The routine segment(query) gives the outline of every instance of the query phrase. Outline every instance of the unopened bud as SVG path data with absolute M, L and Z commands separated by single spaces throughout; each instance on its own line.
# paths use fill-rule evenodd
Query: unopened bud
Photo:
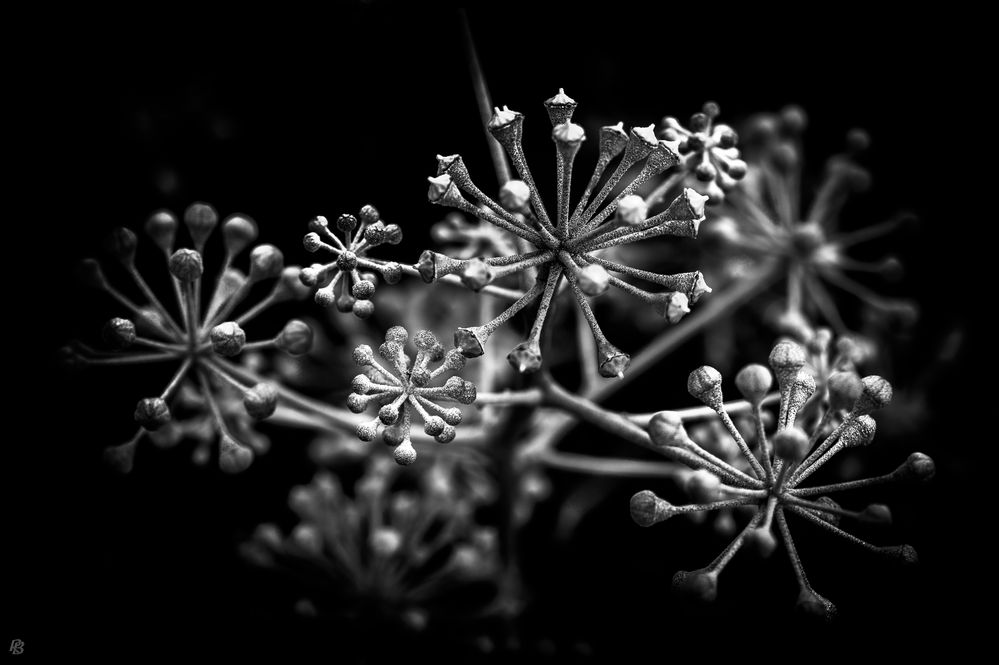
M 416 461 L 417 453 L 410 440 L 406 439 L 395 448 L 393 455 L 396 462 L 400 465 L 409 465 Z
M 253 281 L 257 281 L 279 276 L 284 267 L 284 260 L 282 252 L 275 245 L 266 244 L 256 246 L 251 252 L 250 257 L 250 265 L 249 278 Z
M 218 214 L 213 207 L 206 203 L 196 202 L 187 208 L 184 214 L 184 221 L 194 242 L 195 247 L 199 248 L 203 247 L 206 240 L 218 223 Z
M 130 320 L 122 318 L 113 318 L 105 324 L 103 331 L 103 337 L 108 344 L 118 349 L 124 349 L 129 347 L 134 343 L 136 336 L 135 324 Z
M 163 398 L 156 397 L 154 398 L 144 398 L 138 402 L 134 414 L 135 421 L 143 428 L 150 431 L 155 431 L 171 420 L 171 412 Z
M 224 356 L 229 357 L 235 356 L 241 352 L 246 343 L 246 337 L 245 333 L 239 325 L 235 322 L 230 321 L 219 324 L 212 329 L 210 335 L 213 350 L 217 353 Z
M 743 368 L 737 375 L 735 381 L 737 387 L 743 397 L 753 404 L 757 404 L 764 398 L 771 388 L 773 383 L 773 378 L 770 372 L 765 366 L 758 364 L 750 364 Z
M 682 419 L 678 413 L 670 411 L 660 411 L 652 416 L 647 427 L 647 431 L 653 443 L 660 447 L 687 446 L 690 440 L 684 427 Z
M 721 390 L 722 376 L 715 368 L 708 366 L 703 366 L 689 373 L 687 385 L 688 393 L 705 404 L 716 409 L 721 407 L 723 399 Z
M 258 231 L 256 223 L 249 217 L 237 214 L 229 216 L 222 224 L 222 232 L 226 250 L 230 254 L 234 255 L 240 253 L 251 243 L 257 239 Z
M 277 407 L 278 399 L 278 392 L 276 386 L 270 383 L 261 382 L 256 384 L 245 392 L 243 398 L 243 403 L 246 411 L 254 420 L 261 420 L 273 415 Z
M 116 259 L 124 265 L 129 266 L 134 264 L 137 245 L 137 238 L 134 232 L 127 228 L 122 227 L 118 227 L 111 232 L 106 241 L 106 245 L 109 252 L 114 255 Z
M 198 251 L 190 249 L 181 249 L 174 252 L 169 261 L 169 269 L 172 275 L 182 282 L 193 282 L 200 278 L 204 271 L 202 257 Z
M 313 333 L 311 328 L 304 322 L 297 319 L 293 319 L 288 322 L 277 337 L 275 341 L 276 347 L 291 355 L 300 355 L 306 353 L 311 349 L 313 338 Z
M 773 442 L 775 453 L 778 457 L 785 460 L 790 463 L 797 463 L 805 459 L 809 451 L 809 437 L 804 431 L 796 427 L 790 427 L 778 431 L 773 437 Z
M 536 342 L 526 341 L 520 343 L 508 353 L 507 358 L 510 365 L 518 372 L 522 374 L 532 373 L 538 371 L 542 365 L 542 357 L 539 345 Z
M 147 234 L 159 248 L 165 252 L 171 252 L 175 241 L 176 233 L 178 222 L 175 216 L 167 210 L 162 210 L 154 213 L 149 217 L 145 224 L 145 230 Z
M 893 393 L 891 384 L 883 378 L 875 375 L 863 377 L 861 394 L 854 406 L 854 412 L 861 414 L 866 414 L 885 407 L 890 403 Z

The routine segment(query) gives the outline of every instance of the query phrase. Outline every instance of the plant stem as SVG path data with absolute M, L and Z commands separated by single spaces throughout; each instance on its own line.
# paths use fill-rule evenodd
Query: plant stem
M 772 261 L 753 274 L 742 278 L 739 283 L 711 298 L 707 305 L 700 308 L 677 327 L 668 329 L 632 359 L 632 363 L 623 378 L 600 383 L 591 389 L 584 390 L 581 397 L 598 403 L 609 397 L 653 366 L 677 347 L 722 316 L 728 314 L 766 288 L 779 277 L 778 264 Z M 519 449 L 518 456 L 522 459 L 529 459 L 554 446 L 576 423 L 576 418 L 567 414 L 555 414 L 541 412 L 535 420 L 538 425 L 538 434 L 532 437 Z
M 676 463 L 595 457 L 546 449 L 539 457 L 539 461 L 553 468 L 587 474 L 622 477 L 657 477 L 681 480 L 692 472 L 688 467 Z
M 492 114 L 493 105 L 477 53 L 466 12 L 460 9 L 463 43 L 467 58 L 483 129 L 500 187 L 511 179 L 511 174 L 503 148 L 492 136 L 488 131 L 487 126 Z
M 544 394 L 541 388 L 534 387 L 522 390 L 507 390 L 499 392 L 479 392 L 476 397 L 475 406 L 493 405 L 502 406 L 518 405 L 539 406 L 544 402 Z

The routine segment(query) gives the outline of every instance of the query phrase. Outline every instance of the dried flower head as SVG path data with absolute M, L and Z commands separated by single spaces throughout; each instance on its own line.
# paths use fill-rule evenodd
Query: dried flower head
M 438 156 L 438 175 L 430 178 L 429 201 L 472 214 L 532 246 L 513 255 L 485 258 L 474 257 L 460 260 L 429 250 L 423 253 L 416 268 L 427 283 L 451 274 L 458 275 L 466 286 L 477 291 L 498 278 L 536 269 L 537 280 L 520 299 L 492 320 L 479 326 L 460 328 L 455 334 L 455 344 L 469 358 L 483 354 L 483 346 L 497 328 L 537 299 L 541 300 L 528 338 L 509 353 L 508 360 L 519 372 L 536 371 L 542 365 L 540 338 L 551 303 L 564 277 L 591 329 L 596 344 L 599 370 L 604 377 L 621 376 L 631 359 L 607 340 L 587 300 L 616 287 L 650 304 L 666 319 L 675 323 L 701 295 L 710 291 L 699 272 L 665 275 L 634 268 L 600 257 L 601 250 L 664 235 L 696 237 L 705 198 L 688 188 L 662 212 L 648 219 L 630 197 L 641 185 L 673 167 L 680 158 L 671 146 L 655 137 L 652 126 L 625 131 L 621 124 L 600 129 L 598 163 L 574 209 L 569 204 L 574 160 L 586 133 L 570 120 L 577 103 L 561 92 L 545 103 L 553 127 L 552 136 L 556 146 L 558 191 L 556 215 L 548 215 L 526 160 L 522 144 L 523 115 L 507 108 L 497 108 L 487 126 L 490 133 L 506 150 L 521 179 L 507 183 L 497 203 L 475 185 L 460 155 Z M 636 278 L 666 288 L 652 294 L 610 273 Z M 642 168 L 603 206 L 634 165 Z M 604 180 L 605 169 L 616 160 L 616 169 Z M 462 192 L 474 198 L 475 204 L 466 199 Z
M 372 205 L 364 205 L 357 216 L 344 213 L 335 222 L 335 229 L 331 229 L 326 218 L 319 216 L 312 220 L 302 243 L 306 250 L 313 253 L 322 250 L 333 255 L 334 260 L 326 264 L 314 264 L 301 270 L 301 282 L 309 287 L 318 287 L 314 301 L 325 307 L 335 306 L 341 312 L 352 312 L 361 319 L 369 318 L 375 309 L 371 299 L 375 291 L 374 273 L 378 273 L 387 284 L 397 284 L 402 277 L 402 268 L 399 263 L 374 261 L 367 256 L 371 249 L 383 244 L 397 245 L 402 239 L 402 230 L 397 224 L 385 224 L 377 210 Z
M 731 419 L 722 401 L 721 375 L 711 367 L 702 367 L 689 374 L 688 392 L 714 410 L 739 447 L 749 468 L 745 471 L 708 452 L 691 439 L 678 415 L 662 411 L 652 418 L 647 429 L 651 439 L 664 455 L 710 474 L 693 504 L 676 506 L 646 490 L 632 496 L 630 512 L 635 522 L 646 527 L 680 514 L 745 506 L 756 507 L 752 519 L 709 566 L 693 571 L 680 571 L 674 578 L 674 586 L 706 601 L 716 598 L 718 576 L 742 545 L 748 545 L 766 556 L 777 547 L 777 533 L 786 548 L 799 585 L 798 608 L 830 620 L 835 611 L 834 605 L 811 589 L 785 518 L 789 512 L 865 549 L 908 564 L 916 561 L 915 550 L 909 546 L 875 546 L 839 528 L 841 517 L 874 524 L 891 522 L 888 507 L 876 503 L 860 511 L 846 510 L 827 495 L 892 481 L 929 479 L 935 470 L 931 458 L 915 452 L 896 471 L 876 477 L 805 488 L 801 484 L 843 449 L 870 445 L 877 429 L 870 413 L 889 404 L 893 392 L 889 383 L 879 376 L 864 376 L 860 393 L 846 417 L 826 436 L 819 427 L 810 434 L 795 424 L 800 410 L 815 390 L 815 380 L 805 369 L 806 351 L 790 341 L 776 344 L 769 359 L 780 390 L 780 405 L 775 433 L 766 434 L 759 404 L 773 380 L 764 367 L 756 365 L 743 369 L 735 383 L 753 406 L 758 435 L 756 452 L 752 450 Z
M 827 162 L 824 176 L 815 195 L 810 197 L 804 183 L 801 136 L 806 124 L 804 112 L 796 107 L 789 107 L 776 116 L 760 116 L 751 127 L 748 140 L 749 171 L 742 188 L 727 199 L 730 209 L 726 212 L 738 222 L 725 225 L 725 232 L 717 235 L 736 255 L 761 261 L 777 257 L 783 261 L 788 284 L 788 310 L 810 314 L 812 308 L 840 333 L 847 330 L 833 296 L 826 285 L 832 285 L 855 296 L 871 308 L 909 320 L 917 315 L 911 302 L 883 297 L 846 273 L 876 273 L 888 279 L 896 279 L 901 274 L 901 265 L 897 258 L 890 256 L 879 261 L 864 261 L 850 257 L 846 250 L 885 235 L 912 219 L 911 215 L 901 214 L 885 222 L 844 232 L 839 229 L 841 213 L 851 194 L 866 190 L 870 184 L 870 173 L 856 163 L 855 157 L 870 143 L 866 133 L 854 129 L 848 136 L 846 154 L 832 156 Z M 810 198 L 810 205 L 806 210 L 802 203 Z
M 721 111 L 715 102 L 706 102 L 701 111 L 691 116 L 687 127 L 682 126 L 675 117 L 665 117 L 660 126 L 660 136 L 667 141 L 676 142 L 679 154 L 683 156 L 682 167 L 699 185 L 693 186 L 703 188 L 710 204 L 719 204 L 724 198 L 726 193 L 736 185 L 747 173 L 747 163 L 742 160 L 737 146 L 738 137 L 734 129 L 727 125 L 714 123 Z
M 371 404 L 379 405 L 378 418 L 356 426 L 357 437 L 366 442 L 377 438 L 379 426 L 383 426 L 382 435 L 384 442 L 394 448 L 394 459 L 403 466 L 416 461 L 417 454 L 410 438 L 412 420 L 414 411 L 424 423 L 424 432 L 440 443 L 449 443 L 455 438 L 457 425 L 462 421 L 461 409 L 441 407 L 437 402 L 442 400 L 468 404 L 474 403 L 476 396 L 475 384 L 453 375 L 441 386 L 431 387 L 431 382 L 446 373 L 456 372 L 464 368 L 465 358 L 458 349 L 446 350 L 433 334 L 425 330 L 418 331 L 412 340 L 418 351 L 414 360 L 404 352 L 410 334 L 400 325 L 386 331 L 385 342 L 378 348 L 378 355 L 388 364 L 388 369 L 377 361 L 370 346 L 363 344 L 355 348 L 353 355 L 356 364 L 368 370 L 354 378 L 347 408 L 356 413 L 361 413 Z M 434 370 L 429 367 L 431 362 L 440 364 Z
M 272 524 L 259 525 L 252 541 L 243 546 L 243 555 L 262 567 L 293 574 L 315 615 L 356 620 L 360 608 L 368 608 L 380 615 L 363 618 L 422 630 L 430 617 L 445 622 L 456 609 L 465 621 L 472 612 L 481 612 L 495 595 L 499 561 L 498 541 L 495 530 L 475 522 L 473 504 L 452 492 L 450 484 L 436 472 L 421 474 L 414 488 L 399 468 L 383 458 L 372 458 L 350 495 L 334 475 L 324 471 L 317 474 L 310 484 L 293 488 L 288 503 L 300 521 L 286 537 Z M 473 606 L 454 608 L 455 600 L 462 606 L 471 595 Z M 467 594 L 468 589 L 481 589 L 481 594 Z
M 110 284 L 99 264 L 92 259 L 83 263 L 90 283 L 110 295 L 133 315 L 135 319 L 114 318 L 105 326 L 104 337 L 115 350 L 111 353 L 99 352 L 79 343 L 76 359 L 88 365 L 121 365 L 174 362 L 180 366 L 161 394 L 139 400 L 134 415 L 141 428 L 127 443 L 108 449 L 108 458 L 124 471 L 131 469 L 136 445 L 144 433 L 162 428 L 171 422 L 170 403 L 190 378 L 197 382 L 191 388 L 211 413 L 214 433 L 218 435 L 220 468 L 233 473 L 247 468 L 255 453 L 266 450 L 266 438 L 238 437 L 223 407 L 233 390 L 239 395 L 246 415 L 255 420 L 269 417 L 277 407 L 279 389 L 258 375 L 227 360 L 248 350 L 275 347 L 290 353 L 305 353 L 311 341 L 311 331 L 303 322 L 293 320 L 273 339 L 248 343 L 243 327 L 273 304 L 306 296 L 309 290 L 300 283 L 298 267 L 285 267 L 280 249 L 263 243 L 251 249 L 247 274 L 232 267 L 234 259 L 257 239 L 257 226 L 249 217 L 233 214 L 220 223 L 226 255 L 206 305 L 203 301 L 204 247 L 220 220 L 210 204 L 195 203 L 185 211 L 184 220 L 195 248 L 174 249 L 179 222 L 172 214 L 163 210 L 152 215 L 146 223 L 146 232 L 164 255 L 177 308 L 172 312 L 149 286 L 136 265 L 138 238 L 130 229 L 115 229 L 107 245 L 147 302 L 141 306 Z M 235 318 L 230 318 L 257 283 L 275 279 L 275 285 L 267 296 Z M 206 459 L 202 447 L 195 458 Z

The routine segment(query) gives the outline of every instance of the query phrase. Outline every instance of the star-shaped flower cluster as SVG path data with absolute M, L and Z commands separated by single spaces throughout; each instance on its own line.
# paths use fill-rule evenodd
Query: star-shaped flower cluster
M 747 163 L 741 159 L 737 145 L 738 137 L 734 129 L 727 125 L 714 123 L 721 111 L 715 102 L 706 102 L 701 111 L 691 116 L 687 127 L 682 126 L 676 118 L 667 116 L 662 120 L 660 134 L 665 140 L 678 143 L 678 152 L 683 156 L 682 167 L 705 187 L 709 203 L 717 204 L 724 200 L 725 193 L 732 189 L 747 173 Z
M 472 404 L 476 398 L 475 384 L 453 375 L 441 386 L 431 387 L 430 383 L 445 373 L 461 371 L 466 359 L 458 349 L 446 350 L 431 332 L 424 330 L 418 331 L 412 340 L 418 351 L 414 360 L 404 350 L 410 334 L 401 326 L 395 326 L 386 331 L 384 343 L 379 346 L 378 355 L 387 363 L 388 369 L 378 362 L 370 346 L 363 344 L 355 348 L 353 356 L 357 365 L 367 368 L 368 374 L 358 374 L 352 381 L 352 392 L 348 398 L 348 409 L 359 414 L 372 404 L 379 404 L 378 418 L 356 426 L 357 437 L 364 441 L 372 441 L 377 437 L 379 426 L 385 426 L 381 434 L 385 443 L 393 447 L 395 460 L 402 465 L 412 464 L 418 457 L 410 437 L 414 411 L 424 424 L 424 432 L 440 443 L 449 443 L 455 438 L 457 425 L 463 420 L 461 410 L 455 407 L 445 408 L 436 403 L 441 400 Z M 441 363 L 434 370 L 428 367 L 430 362 Z
M 500 568 L 498 541 L 495 529 L 475 523 L 473 503 L 457 492 L 447 476 L 436 465 L 420 475 L 415 487 L 406 483 L 400 469 L 384 458 L 373 458 L 350 494 L 330 472 L 319 472 L 310 484 L 293 488 L 288 501 L 299 521 L 287 536 L 271 523 L 258 526 L 253 541 L 243 546 L 243 554 L 262 567 L 293 573 L 295 581 L 304 581 L 299 609 L 321 617 L 357 619 L 358 612 L 368 609 L 382 616 L 365 618 L 403 624 L 414 630 L 422 629 L 430 619 L 447 621 L 454 612 L 464 621 L 477 612 L 483 612 L 487 601 L 496 594 L 494 580 Z M 472 596 L 473 602 L 481 597 L 483 604 L 463 607 L 469 587 L 479 586 L 484 593 Z
M 616 287 L 652 305 L 665 319 L 675 323 L 701 295 L 710 291 L 699 271 L 668 275 L 637 269 L 602 257 L 601 250 L 664 235 L 696 237 L 706 199 L 688 188 L 662 212 L 650 218 L 635 201 L 637 188 L 676 165 L 680 158 L 671 144 L 657 139 L 651 125 L 625 132 L 622 124 L 600 128 L 597 165 L 574 209 L 569 205 L 574 160 L 585 137 L 584 129 L 570 121 L 577 103 L 561 92 L 544 103 L 553 127 L 557 156 L 557 211 L 553 217 L 544 206 L 521 145 L 524 116 L 507 108 L 497 109 L 488 124 L 489 133 L 503 146 L 521 179 L 506 184 L 501 202 L 496 202 L 475 185 L 460 155 L 438 157 L 438 175 L 430 178 L 429 201 L 469 213 L 520 239 L 528 248 L 508 257 L 456 259 L 428 250 L 421 256 L 416 268 L 427 283 L 456 273 L 467 287 L 477 290 L 499 278 L 535 269 L 538 278 L 522 297 L 492 320 L 481 325 L 457 329 L 454 343 L 467 357 L 481 356 L 485 342 L 500 326 L 537 299 L 541 300 L 528 338 L 509 353 L 508 360 L 520 372 L 534 372 L 542 366 L 540 339 L 548 311 L 564 277 L 591 329 L 597 348 L 599 373 L 606 377 L 621 376 L 631 358 L 607 340 L 587 300 Z M 666 289 L 651 293 L 610 273 L 642 280 Z M 642 165 L 621 190 L 616 190 L 633 167 Z M 602 180 L 609 165 L 616 160 L 616 168 Z M 474 198 L 476 205 L 466 199 L 462 192 Z
M 780 342 L 771 351 L 769 362 L 777 377 L 781 396 L 776 432 L 766 434 L 760 404 L 772 385 L 772 375 L 763 365 L 751 365 L 738 372 L 736 386 L 753 406 L 759 445 L 755 453 L 733 423 L 723 404 L 720 373 L 708 366 L 702 367 L 689 374 L 688 392 L 714 410 L 740 448 L 749 468 L 745 472 L 701 448 L 688 436 L 677 413 L 661 412 L 652 417 L 648 427 L 649 436 L 662 453 L 699 471 L 688 485 L 698 503 L 676 506 L 646 490 L 631 497 L 631 516 L 638 525 L 649 526 L 680 514 L 745 506 L 756 507 L 752 518 L 711 565 L 697 570 L 678 572 L 673 579 L 674 586 L 708 602 L 716 597 L 718 576 L 737 551 L 745 545 L 767 556 L 776 548 L 775 526 L 787 551 L 799 585 L 798 608 L 829 620 L 835 612 L 834 605 L 811 588 L 790 532 L 786 516 L 791 513 L 865 549 L 910 564 L 917 560 L 912 546 L 876 546 L 853 535 L 837 526 L 842 518 L 877 524 L 891 523 L 891 512 L 884 504 L 873 504 L 860 511 L 846 510 L 827 495 L 893 481 L 927 480 L 935 473 L 932 459 L 915 452 L 896 470 L 882 476 L 805 488 L 801 484 L 842 450 L 871 444 L 877 427 L 869 414 L 891 402 L 892 386 L 880 376 L 863 377 L 861 391 L 846 417 L 825 437 L 820 426 L 810 434 L 795 424 L 799 411 L 816 389 L 813 375 L 805 369 L 806 351 L 792 342 Z
M 301 270 L 301 282 L 307 286 L 316 288 L 315 301 L 323 307 L 335 306 L 341 312 L 350 312 L 364 320 L 374 313 L 374 304 L 371 299 L 375 292 L 375 281 L 359 269 L 380 273 L 387 284 L 397 284 L 402 276 L 402 267 L 399 263 L 375 261 L 367 257 L 368 251 L 382 244 L 398 245 L 402 240 L 402 230 L 397 224 L 384 224 L 379 213 L 372 205 L 365 205 L 359 212 L 360 221 L 352 214 L 341 214 L 335 222 L 336 229 L 343 235 L 342 239 L 330 228 L 326 217 L 318 216 L 309 223 L 310 232 L 302 239 L 305 250 L 314 253 L 321 250 L 334 254 L 335 260 L 326 264 L 314 264 Z
M 884 236 L 912 219 L 912 215 L 900 214 L 884 222 L 846 232 L 839 230 L 841 213 L 851 194 L 864 191 L 870 186 L 870 173 L 856 163 L 856 157 L 871 141 L 865 132 L 853 129 L 847 136 L 848 153 L 834 156 L 827 161 L 824 175 L 813 197 L 805 186 L 801 139 L 806 123 L 804 112 L 796 107 L 789 107 L 777 115 L 766 115 L 756 119 L 750 130 L 746 148 L 750 170 L 740 190 L 727 198 L 728 213 L 737 223 L 726 222 L 716 235 L 738 255 L 762 260 L 781 259 L 788 283 L 788 311 L 814 310 L 840 333 L 848 331 L 829 286 L 834 286 L 855 296 L 875 310 L 909 319 L 915 316 L 914 306 L 907 301 L 884 297 L 849 274 L 876 273 L 890 280 L 901 274 L 901 263 L 893 256 L 876 261 L 858 260 L 846 254 L 851 248 Z M 802 203 L 811 200 L 806 209 Z
M 147 301 L 142 307 L 112 285 L 96 259 L 83 262 L 85 278 L 93 286 L 106 292 L 135 317 L 111 319 L 105 326 L 104 337 L 115 350 L 105 353 L 77 343 L 73 359 L 86 365 L 124 365 L 175 362 L 179 367 L 161 393 L 138 401 L 134 416 L 141 427 L 127 443 L 108 449 L 108 459 L 125 472 L 132 467 L 135 448 L 144 433 L 154 431 L 171 421 L 170 403 L 189 377 L 203 404 L 207 404 L 220 441 L 219 465 L 226 472 L 240 472 L 252 462 L 254 451 L 265 452 L 266 438 L 250 437 L 245 442 L 236 437 L 227 422 L 222 402 L 229 399 L 218 392 L 221 384 L 239 392 L 247 415 L 256 420 L 270 416 L 276 410 L 280 388 L 228 360 L 245 350 L 277 348 L 291 354 L 303 354 L 311 347 L 312 331 L 303 321 L 291 320 L 275 338 L 248 344 L 243 327 L 275 303 L 307 297 L 309 290 L 300 283 L 298 267 L 284 267 L 283 254 L 273 245 L 261 244 L 251 249 L 247 275 L 232 267 L 234 259 L 256 239 L 258 232 L 255 221 L 243 215 L 231 215 L 220 224 L 226 253 L 206 307 L 202 300 L 205 244 L 220 220 L 214 207 L 196 202 L 185 211 L 184 220 L 195 248 L 174 249 L 179 223 L 174 215 L 163 210 L 149 217 L 144 229 L 165 257 L 177 310 L 172 313 L 151 288 L 136 266 L 138 239 L 133 231 L 120 227 L 110 237 L 109 248 Z M 256 284 L 276 277 L 277 281 L 269 294 L 235 318 L 230 318 Z

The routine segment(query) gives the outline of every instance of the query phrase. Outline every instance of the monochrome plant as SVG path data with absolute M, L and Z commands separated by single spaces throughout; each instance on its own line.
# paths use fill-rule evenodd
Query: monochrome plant
M 893 513 L 882 502 L 844 508 L 839 493 L 931 480 L 935 461 L 896 441 L 906 460 L 891 472 L 863 459 L 842 465 L 843 452 L 872 445 L 882 412 L 891 410 L 893 388 L 877 360 L 892 351 L 893 340 L 856 327 L 843 308 L 862 306 L 914 322 L 918 312 L 908 300 L 881 294 L 856 274 L 890 278 L 901 271 L 898 260 L 865 261 L 849 250 L 894 230 L 907 216 L 864 227 L 844 223 L 848 197 L 870 186 L 870 175 L 856 161 L 870 139 L 860 130 L 849 133 L 847 154 L 830 158 L 814 195 L 803 155 L 804 111 L 797 107 L 722 124 L 718 103 L 708 102 L 684 124 L 671 115 L 648 126 L 605 125 L 587 134 L 590 118 L 562 88 L 543 103 L 554 145 L 554 192 L 529 167 L 526 114 L 493 104 L 473 47 L 467 53 L 495 176 L 469 173 L 473 153 L 438 155 L 426 195 L 430 203 L 403 198 L 425 176 L 392 170 L 392 179 L 413 186 L 386 190 L 383 211 L 405 210 L 406 237 L 371 204 L 333 199 L 356 211 L 328 219 L 310 212 L 286 223 L 303 242 L 297 249 L 257 243 L 258 223 L 246 215 L 220 216 L 208 203 L 192 203 L 181 217 L 159 210 L 145 222 L 146 234 L 165 263 L 153 277 L 138 235 L 124 227 L 113 232 L 107 248 L 132 283 L 119 290 L 96 260 L 83 261 L 84 277 L 115 305 L 103 334 L 107 349 L 75 341 L 65 357 L 81 367 L 170 364 L 174 372 L 165 386 L 136 386 L 135 433 L 126 443 L 108 442 L 106 459 L 121 472 L 134 469 L 137 443 L 146 436 L 165 447 L 194 439 L 197 463 L 215 459 L 223 473 L 245 472 L 268 448 L 283 447 L 230 483 L 266 478 L 258 468 L 297 457 L 312 479 L 279 490 L 289 501 L 241 532 L 239 551 L 253 574 L 286 580 L 294 611 L 305 621 L 364 622 L 414 635 L 461 626 L 482 652 L 523 647 L 520 621 L 536 601 L 523 555 L 545 509 L 552 509 L 558 537 L 570 542 L 591 513 L 606 505 L 642 543 L 666 542 L 685 561 L 687 541 L 645 528 L 681 515 L 712 524 L 729 542 L 706 567 L 674 573 L 668 604 L 724 599 L 750 604 L 717 583 L 737 552 L 787 553 L 797 585 L 797 611 L 807 620 L 832 621 L 837 608 L 811 585 L 791 527 L 804 522 L 888 560 L 915 565 L 916 548 L 867 542 L 846 527 L 888 527 Z M 322 387 L 289 378 L 294 370 L 282 353 L 323 373 Z M 741 366 L 733 381 L 742 398 L 724 401 L 722 374 Z M 209 240 L 218 229 L 224 258 L 213 268 Z M 779 299 L 778 317 L 760 315 L 764 295 Z M 284 263 L 298 252 L 322 258 L 301 268 Z M 287 323 L 255 333 L 268 311 Z M 770 349 L 769 366 L 745 363 L 761 350 Z M 900 540 L 920 541 L 905 523 L 898 528 Z M 308 452 L 291 432 L 307 431 Z M 576 161 L 594 164 L 580 179 Z M 191 247 L 177 243 L 184 227 Z M 650 586 L 634 594 L 662 594 Z

